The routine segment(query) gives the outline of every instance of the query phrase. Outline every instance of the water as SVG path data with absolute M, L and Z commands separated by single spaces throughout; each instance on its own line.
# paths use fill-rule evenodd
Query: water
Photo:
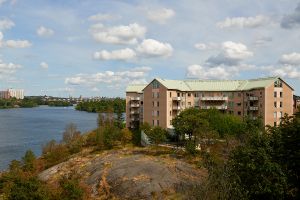
M 96 128 L 97 120 L 97 114 L 77 111 L 72 107 L 65 108 L 61 107 L 52 107 L 43 106 L 35 108 L 24 108 L 0 110 L 0 171 L 7 168 L 11 160 L 16 159 L 20 159 L 29 148 L 38 156 L 41 154 L 41 149 L 42 145 L 53 139 L 59 141 L 62 139 L 62 134 L 67 124 L 72 123 L 76 124 L 78 129 L 82 132 L 85 132 Z

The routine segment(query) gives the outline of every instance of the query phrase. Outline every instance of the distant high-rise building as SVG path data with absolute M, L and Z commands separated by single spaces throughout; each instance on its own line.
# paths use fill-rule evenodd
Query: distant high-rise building
M 20 99 L 24 99 L 24 90 L 22 89 L 7 89 L 9 90 L 1 91 L 0 92 L 0 98 L 5 99 L 13 98 Z

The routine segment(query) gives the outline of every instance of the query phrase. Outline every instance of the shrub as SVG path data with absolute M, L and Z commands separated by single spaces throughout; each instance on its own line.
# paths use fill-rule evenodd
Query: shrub
M 128 143 L 132 140 L 133 135 L 131 131 L 127 128 L 125 128 L 121 130 L 121 141 L 123 145 L 127 144 Z
M 52 140 L 43 147 L 43 152 L 42 156 L 46 162 L 46 168 L 50 167 L 59 163 L 66 160 L 70 154 L 68 149 L 65 145 L 59 144 L 55 144 L 57 143 L 53 140 Z
M 60 199 L 65 200 L 82 200 L 86 196 L 85 193 L 86 193 L 84 188 L 80 183 L 79 177 L 73 173 L 69 174 L 71 175 L 66 175 L 61 178 L 59 182 L 59 184 L 62 190 L 60 195 Z

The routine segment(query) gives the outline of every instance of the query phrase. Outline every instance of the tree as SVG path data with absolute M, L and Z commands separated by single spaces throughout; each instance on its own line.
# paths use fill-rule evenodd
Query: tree
M 71 123 L 67 125 L 64 132 L 63 133 L 63 142 L 68 145 L 69 144 L 74 140 L 78 138 L 79 136 L 80 138 L 80 131 L 78 131 L 76 125 L 72 123 Z
M 167 131 L 164 129 L 158 126 L 153 127 L 150 131 L 145 132 L 148 137 L 149 137 L 150 141 L 156 145 L 160 144 L 161 143 L 166 141 L 166 139 Z
M 245 145 L 237 147 L 232 153 L 228 162 L 228 166 L 230 174 L 229 180 L 230 186 L 230 195 L 240 198 L 255 199 L 283 199 L 285 195 L 287 187 L 287 180 L 286 176 L 281 167 L 277 162 L 272 159 L 272 148 L 271 148 L 268 136 L 265 134 L 261 134 L 253 133 L 252 137 L 249 139 Z
M 133 135 L 131 131 L 127 128 L 123 128 L 121 131 L 121 141 L 123 145 L 123 146 L 132 140 Z
M 24 156 L 23 158 L 22 156 L 23 166 L 24 171 L 34 171 L 35 169 L 35 162 L 36 158 L 34 153 L 30 150 L 27 150 Z

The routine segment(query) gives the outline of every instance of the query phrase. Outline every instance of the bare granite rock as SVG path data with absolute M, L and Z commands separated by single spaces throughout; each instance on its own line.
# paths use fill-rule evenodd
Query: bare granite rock
M 135 152 L 127 150 L 113 150 L 104 152 L 100 154 L 89 154 L 85 156 L 75 156 L 67 161 L 43 171 L 39 176 L 41 180 L 52 182 L 57 181 L 61 175 L 67 174 L 71 171 L 76 171 L 81 177 L 82 181 L 91 187 L 92 198 L 97 199 L 102 196 L 109 196 L 118 199 L 154 199 L 152 198 L 163 199 L 169 195 L 180 193 L 182 189 L 189 187 L 193 187 L 201 184 L 206 177 L 207 173 L 181 160 L 167 156 L 155 156 L 147 155 L 142 152 Z

